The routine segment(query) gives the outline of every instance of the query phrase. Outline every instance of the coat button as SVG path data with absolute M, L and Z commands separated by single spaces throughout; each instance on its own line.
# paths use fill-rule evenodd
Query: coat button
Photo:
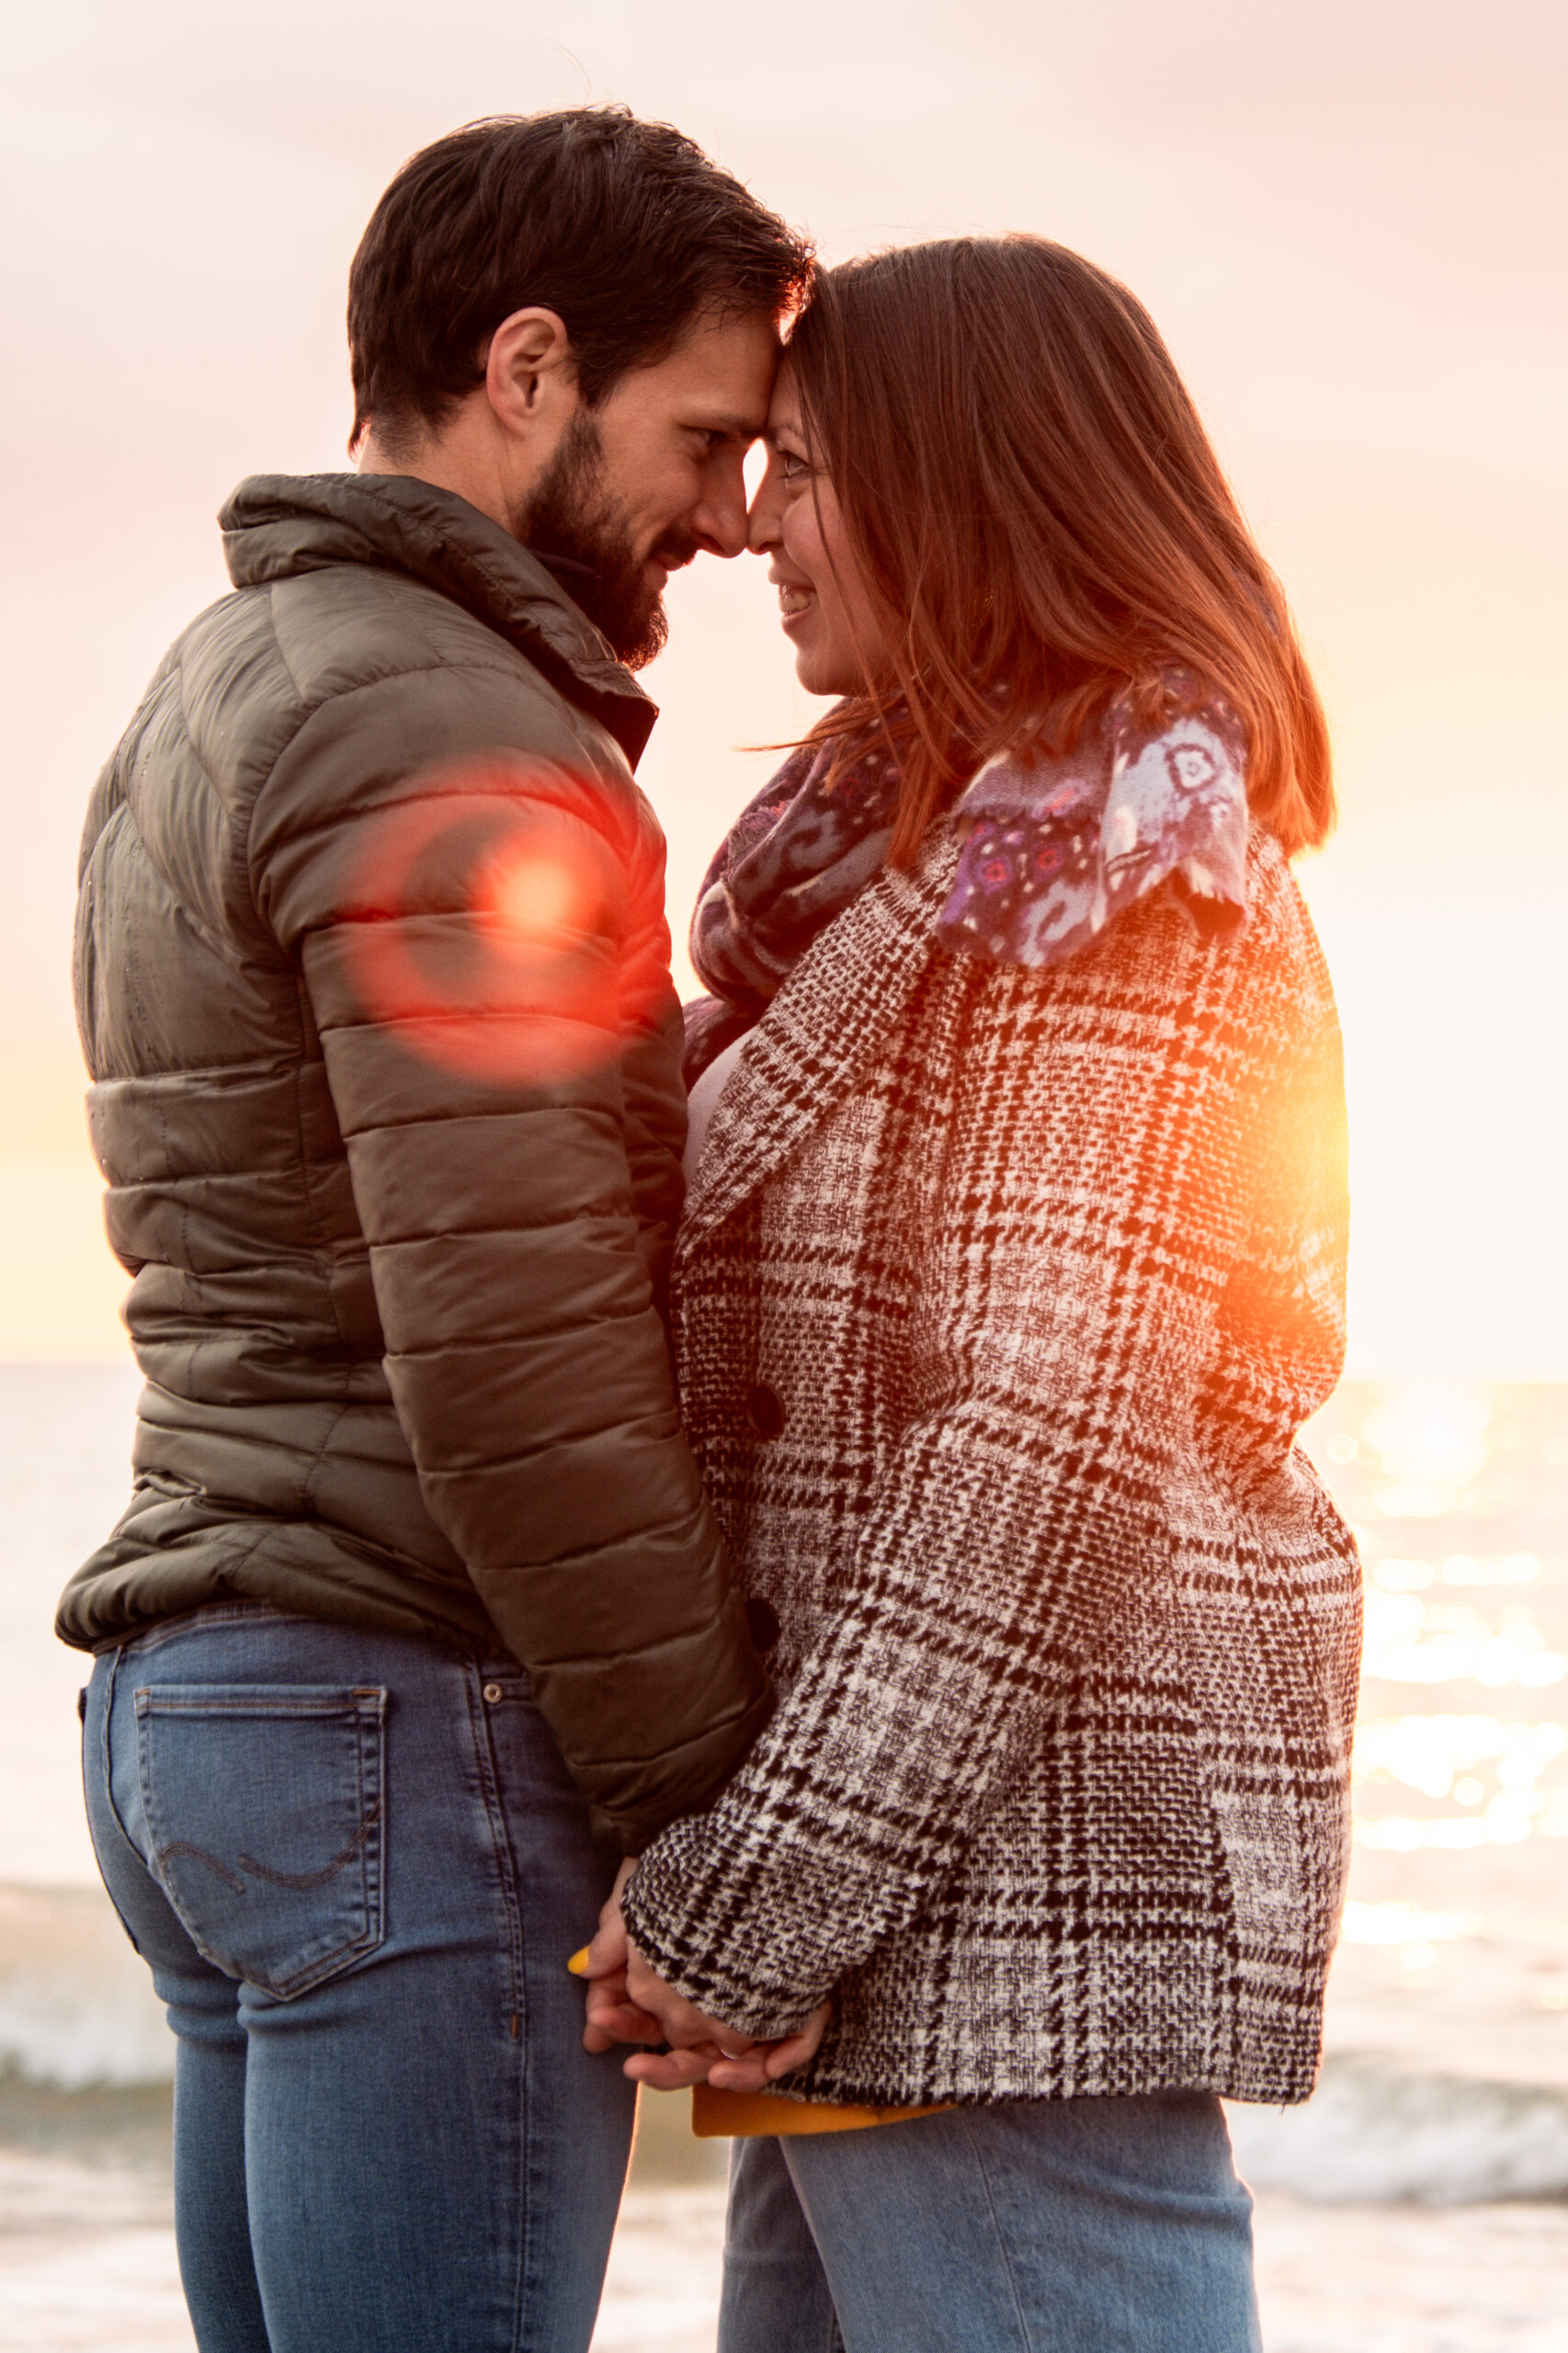
M 493 1705 L 500 1702 L 504 1696 L 502 1686 L 495 1682 L 487 1682 L 483 1688 L 483 1697 L 485 1702 Z
M 746 1599 L 745 1609 L 755 1645 L 759 1654 L 766 1654 L 774 1648 L 779 1639 L 780 1626 L 776 1611 L 764 1597 L 754 1596 Z
M 746 1413 L 750 1425 L 758 1438 L 766 1440 L 777 1438 L 785 1426 L 785 1414 L 782 1402 L 775 1390 L 766 1383 L 756 1383 L 751 1388 L 746 1400 Z

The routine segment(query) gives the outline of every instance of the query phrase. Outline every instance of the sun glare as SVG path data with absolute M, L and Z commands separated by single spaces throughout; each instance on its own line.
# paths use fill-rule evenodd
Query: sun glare
M 580 864 L 569 863 L 558 849 L 522 846 L 495 861 L 483 898 L 517 947 L 525 952 L 574 947 L 581 938 L 593 912 L 591 889 L 586 886 Z
M 628 1014 L 611 938 L 622 887 L 617 860 L 595 828 L 572 813 L 570 781 L 501 754 L 423 779 L 421 792 L 366 824 L 348 899 L 354 919 L 346 928 L 349 971 L 361 1001 L 415 1056 L 499 1087 L 547 1084 L 614 1054 Z

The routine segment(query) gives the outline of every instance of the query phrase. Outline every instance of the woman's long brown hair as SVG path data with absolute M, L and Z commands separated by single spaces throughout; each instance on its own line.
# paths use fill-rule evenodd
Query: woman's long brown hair
M 1221 693 L 1247 731 L 1250 805 L 1290 852 L 1323 842 L 1335 816 L 1327 726 L 1279 585 L 1253 541 L 1170 356 L 1146 311 L 1125 288 L 1080 256 L 1040 238 L 958 239 L 892 250 L 821 273 L 788 352 L 812 445 L 833 482 L 846 534 L 881 627 L 869 688 L 812 733 L 849 743 L 897 707 L 903 786 L 892 861 L 910 864 L 933 817 L 978 765 L 1051 715 L 1051 738 L 1065 750 L 1119 690 L 1152 717 L 1195 691 Z

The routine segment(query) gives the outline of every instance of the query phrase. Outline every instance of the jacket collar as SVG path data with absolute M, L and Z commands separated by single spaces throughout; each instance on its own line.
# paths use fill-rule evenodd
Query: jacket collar
M 406 476 L 325 474 L 302 477 L 256 476 L 240 483 L 219 517 L 230 575 L 237 588 L 346 563 L 399 569 L 460 602 L 517 647 L 558 689 L 608 729 L 634 767 L 657 716 L 656 707 L 542 563 L 507 532 L 454 494 Z
M 939 827 L 911 874 L 885 868 L 814 940 L 772 1001 L 723 1089 L 722 1116 L 715 1119 L 687 1201 L 680 1236 L 681 1256 L 753 1194 L 849 1096 L 871 1064 L 936 955 L 943 951 L 936 935 L 936 920 L 950 890 L 961 840 L 955 829 Z

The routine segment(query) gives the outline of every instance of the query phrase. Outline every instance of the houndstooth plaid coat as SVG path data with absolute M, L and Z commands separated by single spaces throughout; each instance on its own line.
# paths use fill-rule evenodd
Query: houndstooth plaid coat
M 788 2089 L 827 2101 L 886 2103 L 1128 2095 L 1182 2086 L 1270 2103 L 1306 2097 L 1318 2064 L 1323 1990 L 1342 1899 L 1360 1599 L 1355 1542 L 1292 1440 L 1341 1370 L 1346 1208 L 1341 1052 L 1328 976 L 1308 916 L 1278 846 L 1255 827 L 1245 927 L 1208 939 L 1169 891 L 1155 892 L 1055 971 L 1003 968 L 934 943 L 957 849 L 937 842 L 913 877 L 884 871 L 811 947 L 772 1005 L 717 1108 L 677 1256 L 676 1340 L 687 1428 L 751 1596 L 778 1618 L 778 1711 L 722 1799 L 653 1841 L 626 1896 L 631 1934 L 664 1975 L 710 2011 L 760 2036 L 789 2031 L 831 1990 L 835 2016 L 819 2056 Z

